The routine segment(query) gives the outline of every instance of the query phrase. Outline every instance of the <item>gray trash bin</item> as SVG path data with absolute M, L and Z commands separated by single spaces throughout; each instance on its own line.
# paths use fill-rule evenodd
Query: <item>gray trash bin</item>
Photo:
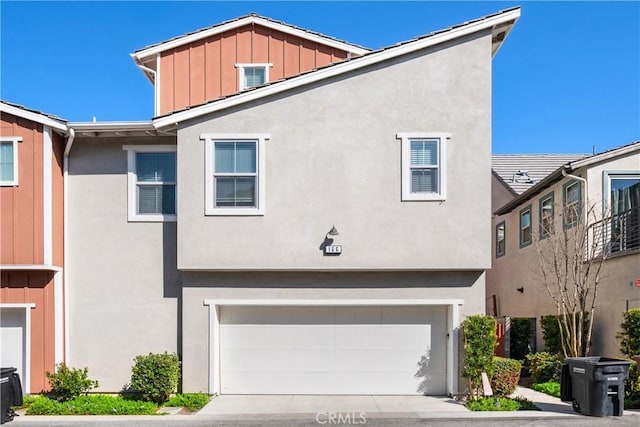
M 596 356 L 590 357 L 569 358 L 565 359 L 571 380 L 570 387 L 574 410 L 585 415 L 601 417 L 610 416 L 622 416 L 624 407 L 624 382 L 629 376 L 630 361 Z
M 16 368 L 0 368 L 0 424 L 13 420 L 14 416 L 14 413 L 11 407 L 14 406 L 18 406 L 23 404 L 23 397 L 21 383 Z

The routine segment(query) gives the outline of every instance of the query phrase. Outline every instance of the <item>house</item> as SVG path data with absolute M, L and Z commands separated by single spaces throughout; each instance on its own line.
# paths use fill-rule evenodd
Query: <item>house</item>
M 182 391 L 241 394 L 456 394 L 459 386 L 460 324 L 467 315 L 484 313 L 485 271 L 491 266 L 490 205 L 492 59 L 519 18 L 520 8 L 513 8 L 381 49 L 371 50 L 252 14 L 148 47 L 131 55 L 154 86 L 156 118 L 139 122 L 66 123 L 65 297 L 68 311 L 65 334 L 69 344 L 64 357 L 70 366 L 87 367 L 103 391 L 118 391 L 128 382 L 135 355 L 153 352 L 178 352 L 182 362 Z
M 65 346 L 64 322 L 66 305 L 64 299 L 65 251 L 63 222 L 64 206 L 63 160 L 67 129 L 65 121 L 57 117 L 2 101 L 0 107 L 0 337 L 1 344 L 0 365 L 17 367 L 25 392 L 39 392 L 48 388 L 45 371 L 54 371 L 55 364 L 64 360 Z
M 610 357 L 620 355 L 616 334 L 622 321 L 622 313 L 629 308 L 640 307 L 640 204 L 640 141 L 594 155 L 502 155 L 493 157 L 494 185 L 494 251 L 492 267 L 487 273 L 487 313 L 498 317 L 525 318 L 536 319 L 535 339 L 537 350 L 543 350 L 543 339 L 540 324 L 540 316 L 556 314 L 556 307 L 544 285 L 539 270 L 538 242 L 548 237 L 550 226 L 555 221 L 556 227 L 571 228 L 577 220 L 586 227 L 597 258 L 604 257 L 597 300 L 591 353 Z M 504 197 L 508 189 L 513 193 L 512 197 Z M 573 211 L 578 214 L 573 217 L 569 214 Z

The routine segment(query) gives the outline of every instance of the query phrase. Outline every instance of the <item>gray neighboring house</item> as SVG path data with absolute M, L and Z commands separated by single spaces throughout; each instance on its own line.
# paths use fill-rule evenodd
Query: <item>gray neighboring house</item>
M 69 364 L 87 367 L 104 391 L 117 391 L 128 381 L 134 356 L 151 352 L 178 352 L 182 361 L 182 387 L 185 392 L 244 394 L 454 394 L 464 385 L 459 374 L 459 326 L 466 316 L 485 313 L 485 272 L 491 265 L 491 178 L 491 103 L 492 59 L 521 13 L 514 8 L 327 66 L 138 123 L 70 123 L 75 135 L 69 154 L 68 185 L 68 239 Z

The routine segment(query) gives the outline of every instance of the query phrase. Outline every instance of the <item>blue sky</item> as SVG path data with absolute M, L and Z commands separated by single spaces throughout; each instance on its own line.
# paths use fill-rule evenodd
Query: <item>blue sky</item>
M 1 19 L 0 98 L 76 121 L 91 121 L 94 116 L 101 121 L 149 120 L 153 114 L 153 88 L 135 66 L 129 54 L 142 47 L 252 12 L 375 49 L 517 5 L 522 5 L 522 17 L 493 61 L 493 153 L 592 152 L 594 144 L 601 151 L 640 139 L 640 2 L 375 2 L 63 2 L 13 2 L 2 0 L 0 4 Z

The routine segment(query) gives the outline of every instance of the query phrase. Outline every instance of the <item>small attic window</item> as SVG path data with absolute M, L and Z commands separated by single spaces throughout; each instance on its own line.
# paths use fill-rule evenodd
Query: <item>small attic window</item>
M 273 64 L 235 64 L 239 71 L 239 90 L 242 90 L 263 85 L 269 81 L 269 68 Z

